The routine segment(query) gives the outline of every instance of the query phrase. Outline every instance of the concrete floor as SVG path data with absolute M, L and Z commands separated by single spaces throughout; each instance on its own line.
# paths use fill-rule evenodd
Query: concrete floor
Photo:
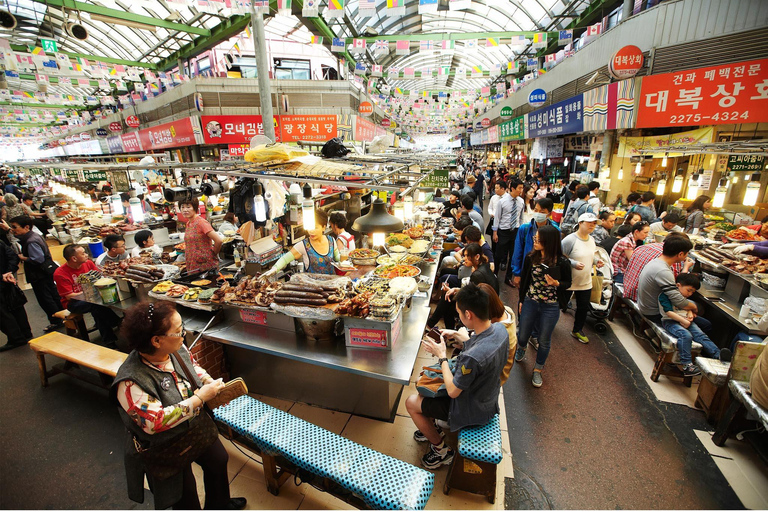
M 702 412 L 657 401 L 623 347 L 611 333 L 600 337 L 586 327 L 592 343 L 583 345 L 569 336 L 572 314 L 561 316 L 544 373 L 544 387 L 535 390 L 530 383 L 534 354 L 530 350 L 525 361 L 515 365 L 504 389 L 505 407 L 516 478 L 506 480 L 505 508 L 612 509 L 741 509 L 741 503 L 692 431 L 708 429 Z M 148 491 L 143 506 L 127 499 L 122 461 L 123 427 L 105 392 L 65 376 L 55 377 L 48 388 L 41 388 L 33 351 L 21 348 L 0 354 L 0 402 L 5 412 L 0 418 L 0 506 L 4 509 L 120 509 L 153 508 Z M 30 290 L 27 311 L 36 336 L 47 323 Z M 504 303 L 516 305 L 516 290 L 502 285 Z

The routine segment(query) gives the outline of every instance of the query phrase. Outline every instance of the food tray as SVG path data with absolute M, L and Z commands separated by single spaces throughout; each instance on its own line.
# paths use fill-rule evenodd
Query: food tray
M 398 277 L 410 277 L 417 278 L 421 273 L 421 269 L 415 266 L 411 265 L 395 264 L 397 265 L 386 265 L 380 266 L 373 270 L 373 275 L 376 277 L 385 277 L 380 274 L 386 272 L 389 267 L 399 266 L 400 267 L 407 267 L 407 271 L 411 274 L 402 276 L 395 276 Z
M 212 303 L 206 304 L 201 304 L 196 301 L 192 302 L 183 300 L 180 298 L 169 297 L 164 294 L 161 294 L 150 291 L 147 295 L 153 299 L 170 301 L 182 306 L 197 310 L 210 311 L 215 311 L 221 309 L 221 304 Z

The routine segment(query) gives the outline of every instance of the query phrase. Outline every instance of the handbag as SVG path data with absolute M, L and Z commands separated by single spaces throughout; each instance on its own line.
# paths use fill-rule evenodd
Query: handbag
M 422 396 L 426 398 L 435 398 L 449 396 L 445 385 L 440 362 L 429 366 L 424 366 L 416 383 L 417 392 Z M 447 360 L 452 373 L 454 371 L 456 363 L 456 358 Z
M 600 304 L 602 299 L 603 283 L 604 278 L 602 275 L 598 275 L 597 271 L 595 267 L 593 267 L 592 272 L 592 287 L 591 291 L 590 302 L 593 303 Z
M 12 308 L 17 308 L 27 304 L 27 297 L 17 284 L 3 283 L 2 291 L 5 297 L 3 302 Z
M 138 439 L 134 435 L 134 445 L 144 463 L 146 473 L 156 479 L 163 480 L 177 474 L 202 455 L 218 438 L 218 430 L 212 418 L 204 407 L 200 414 L 191 420 L 187 431 L 165 443 L 156 446 L 151 444 L 147 449 L 143 447 Z M 189 368 L 183 360 L 171 354 L 184 371 L 192 387 L 194 392 L 198 387 Z

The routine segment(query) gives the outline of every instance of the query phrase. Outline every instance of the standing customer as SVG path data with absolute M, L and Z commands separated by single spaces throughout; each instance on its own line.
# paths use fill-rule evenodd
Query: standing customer
M 701 195 L 687 208 L 688 214 L 686 220 L 684 232 L 688 234 L 696 234 L 706 223 L 704 212 L 712 207 L 711 198 L 705 195 Z
M 578 230 L 562 239 L 562 251 L 565 256 L 570 259 L 573 270 L 571 287 L 567 290 L 572 291 L 576 301 L 576 309 L 574 323 L 571 335 L 583 344 L 589 343 L 589 338 L 582 332 L 588 314 L 592 285 L 591 272 L 593 263 L 600 267 L 603 263 L 596 258 L 596 244 L 590 235 L 596 227 L 597 217 L 589 212 L 581 215 L 578 219 Z M 560 305 L 565 308 L 565 302 Z
M 447 421 L 452 432 L 468 426 L 485 425 L 499 412 L 498 399 L 500 388 L 500 378 L 508 358 L 509 342 L 505 326 L 501 323 L 491 323 L 489 315 L 489 296 L 473 284 L 468 284 L 457 293 L 455 308 L 463 324 L 475 333 L 464 345 L 453 372 L 446 356 L 447 347 L 441 338 L 437 343 L 426 337 L 422 342 L 426 351 L 437 357 L 440 364 L 448 396 L 433 398 L 426 398 L 419 395 L 411 395 L 406 401 L 406 408 L 418 429 L 414 433 L 414 439 L 420 442 L 430 441 L 430 449 L 422 458 L 422 464 L 429 469 L 435 469 L 452 461 L 455 453 L 444 443 L 444 433 L 434 423 L 435 419 Z
M 114 346 L 117 339 L 112 329 L 119 324 L 120 319 L 110 308 L 85 301 L 81 285 L 77 281 L 77 276 L 94 270 L 99 271 L 98 267 L 89 258 L 83 246 L 76 244 L 69 244 L 63 248 L 63 257 L 67 262 L 55 270 L 53 276 L 63 308 L 73 313 L 91 313 L 104 344 L 109 347 Z
M 33 337 L 25 309 L 26 297 L 17 285 L 14 275 L 18 268 L 19 260 L 13 250 L 5 242 L 0 242 L 0 331 L 7 336 L 7 343 L 0 347 L 0 352 L 5 351 L 25 345 Z
M 207 221 L 198 215 L 197 210 L 199 201 L 195 199 L 178 202 L 178 206 L 182 215 L 187 219 L 184 241 L 186 247 L 185 252 L 187 273 L 193 273 L 216 268 L 218 264 L 218 257 L 222 244 L 222 239 Z
M 611 231 L 615 225 L 616 217 L 614 213 L 608 211 L 604 211 L 599 213 L 599 217 L 600 224 L 591 235 L 595 240 L 596 244 L 599 245 L 610 236 Z
M 129 498 L 139 503 L 143 503 L 143 481 L 145 472 L 154 496 L 156 510 L 171 507 L 175 509 L 200 510 L 200 505 L 195 478 L 191 464 L 179 469 L 178 473 L 164 479 L 154 478 L 153 466 L 147 466 L 137 450 L 137 445 L 148 451 L 172 442 L 194 429 L 213 431 L 212 442 L 194 461 L 203 469 L 205 488 L 205 509 L 243 509 L 246 504 L 245 498 L 230 498 L 227 467 L 228 455 L 217 435 L 216 427 L 203 405 L 218 394 L 224 386 L 221 379 L 214 380 L 203 368 L 196 364 L 184 343 L 186 331 L 173 302 L 161 301 L 157 303 L 139 303 L 127 311 L 122 331 L 130 346 L 131 352 L 119 369 L 111 389 L 112 399 L 118 403 L 120 416 L 127 430 L 125 461 Z M 185 365 L 195 382 L 190 382 Z
M 654 222 L 657 217 L 655 207 L 655 202 L 656 194 L 650 191 L 647 191 L 641 195 L 641 199 L 642 203 L 634 208 L 632 211 L 640 215 L 643 222 L 650 224 Z
M 515 361 L 523 361 L 528 341 L 533 332 L 537 332 L 539 345 L 532 377 L 533 387 L 541 387 L 543 382 L 541 373 L 549 353 L 552 333 L 560 317 L 559 303 L 567 300 L 567 291 L 571 285 L 571 265 L 569 260 L 563 256 L 559 230 L 552 226 L 542 226 L 533 238 L 533 250 L 525 257 L 519 294 L 520 335 Z
M 62 326 L 63 323 L 61 319 L 54 317 L 54 313 L 62 310 L 60 299 L 53 277 L 54 273 L 58 266 L 53 260 L 48 246 L 43 238 L 32 230 L 34 220 L 23 216 L 11 219 L 11 229 L 13 233 L 20 241 L 22 248 L 22 252 L 18 258 L 24 262 L 25 279 L 31 284 L 38 303 L 47 316 L 49 324 L 43 331 L 48 332 Z
M 515 240 L 520 223 L 523 205 L 517 200 L 523 189 L 523 184 L 518 178 L 511 178 L 509 192 L 506 185 L 503 181 L 496 181 L 496 194 L 501 196 L 494 219 L 493 232 L 493 239 L 497 244 L 495 259 L 497 276 L 501 265 L 507 264 L 514 251 Z M 504 281 L 511 286 L 512 273 L 508 265 Z
M 332 231 L 336 239 L 337 248 L 341 251 L 346 250 L 347 254 L 356 248 L 354 235 L 346 231 L 347 219 L 346 215 L 341 212 L 335 212 L 330 215 L 329 220 Z
M 482 211 L 483 203 L 486 177 L 484 169 L 478 168 L 475 172 L 475 177 L 476 181 L 472 186 L 473 191 L 477 194 L 477 201 Z M 482 226 L 482 221 L 479 225 Z

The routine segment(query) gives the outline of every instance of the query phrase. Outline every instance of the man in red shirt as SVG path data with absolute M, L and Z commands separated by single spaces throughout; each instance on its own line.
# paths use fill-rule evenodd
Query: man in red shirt
M 76 244 L 70 244 L 64 248 L 63 253 L 66 263 L 57 269 L 53 276 L 63 307 L 73 313 L 91 313 L 105 345 L 110 347 L 114 346 L 117 338 L 112 329 L 119 324 L 120 319 L 110 308 L 84 301 L 84 297 L 81 285 L 76 280 L 77 276 L 93 270 L 99 271 L 98 267 L 89 258 L 84 248 Z

